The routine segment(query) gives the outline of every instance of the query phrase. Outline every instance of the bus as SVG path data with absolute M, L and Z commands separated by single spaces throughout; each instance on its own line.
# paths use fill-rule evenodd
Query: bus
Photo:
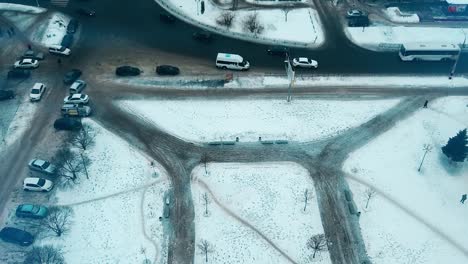
M 403 44 L 399 51 L 399 55 L 401 60 L 406 61 L 421 60 L 434 61 L 451 60 L 455 60 L 461 51 L 459 46 L 455 44 L 422 44 L 413 43 L 411 44 Z

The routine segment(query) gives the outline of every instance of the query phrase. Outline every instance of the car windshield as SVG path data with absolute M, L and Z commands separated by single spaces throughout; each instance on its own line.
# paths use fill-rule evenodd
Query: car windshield
M 43 169 L 47 169 L 50 165 L 50 163 L 46 161 L 45 161 L 43 165 L 41 166 Z
M 42 187 L 43 186 L 44 186 L 46 181 L 44 180 L 46 179 L 39 179 L 37 184 Z
M 246 65 L 246 61 L 244 60 L 240 63 L 238 64 L 241 66 L 245 66 Z
M 38 89 L 32 89 L 31 94 L 39 94 L 40 92 L 40 90 Z

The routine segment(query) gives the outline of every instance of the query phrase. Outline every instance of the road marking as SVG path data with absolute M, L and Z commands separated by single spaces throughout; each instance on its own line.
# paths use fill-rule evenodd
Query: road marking
M 69 1 L 70 0 L 51 0 L 51 4 L 54 5 L 62 7 L 66 7 L 68 5 Z

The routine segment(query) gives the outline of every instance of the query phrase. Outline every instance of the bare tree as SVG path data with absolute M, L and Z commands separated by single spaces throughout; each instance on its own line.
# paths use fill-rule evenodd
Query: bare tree
M 259 14 L 255 12 L 252 14 L 248 15 L 245 21 L 244 22 L 244 30 L 245 30 L 256 35 L 262 33 L 264 28 L 259 21 L 258 15 Z
M 224 26 L 228 29 L 232 26 L 233 21 L 235 17 L 235 13 L 226 11 L 224 12 L 222 12 L 220 16 L 216 19 L 217 24 Z
M 232 6 L 231 10 L 237 10 L 238 6 L 239 0 L 232 0 Z
M 294 7 L 293 5 L 285 5 L 281 7 L 281 10 L 284 12 L 285 16 L 285 22 L 287 22 L 288 13 L 295 8 Z
M 203 255 L 204 253 L 206 262 L 208 262 L 208 253 L 212 253 L 213 252 L 213 248 L 211 244 L 207 241 L 203 239 L 202 239 L 198 245 L 198 247 L 201 251 L 201 255 L 202 253 Z
M 90 161 L 89 159 L 74 152 L 67 148 L 65 148 L 58 151 L 54 159 L 54 161 L 57 166 L 57 176 L 61 177 L 63 186 L 68 186 L 72 185 L 76 183 L 79 175 L 80 175 L 84 172 L 87 165 L 89 165 Z
M 86 150 L 89 146 L 93 145 L 95 141 L 95 132 L 92 127 L 88 124 L 83 124 L 82 128 L 78 131 L 72 141 L 72 144 L 82 149 L 82 150 Z
M 313 198 L 313 194 L 314 193 L 310 192 L 309 191 L 307 188 L 304 192 L 304 208 L 303 210 L 305 213 L 307 205 L 309 200 Z
M 374 189 L 370 188 L 368 188 L 367 190 L 366 188 L 365 195 L 367 199 L 365 208 L 367 209 L 369 202 L 371 199 L 371 198 L 375 196 L 376 192 Z
M 308 248 L 313 250 L 313 254 L 312 258 L 315 258 L 317 252 L 323 251 L 327 250 L 327 242 L 326 238 L 324 234 L 319 234 L 312 236 L 307 242 L 307 246 Z
M 60 249 L 54 248 L 53 246 L 47 245 L 46 246 L 42 246 L 38 247 L 36 246 L 32 248 L 32 250 L 27 253 L 26 256 L 24 263 L 31 264 L 63 264 L 65 263 L 63 255 Z
M 418 171 L 418 173 L 421 169 L 426 156 L 428 152 L 430 152 L 432 150 L 432 146 L 428 144 L 424 144 L 423 148 L 424 152 L 424 154 L 419 166 Z
M 61 236 L 69 230 L 71 223 L 71 218 L 73 214 L 73 210 L 69 207 L 53 207 L 49 208 L 49 213 L 43 221 L 45 226 L 57 236 L 59 237 Z
M 208 204 L 211 202 L 207 193 L 205 192 L 202 196 L 204 207 L 205 205 L 205 216 L 208 216 Z

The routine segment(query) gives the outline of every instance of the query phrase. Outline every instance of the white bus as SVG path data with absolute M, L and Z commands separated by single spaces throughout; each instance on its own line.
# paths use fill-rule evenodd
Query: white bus
M 218 68 L 225 69 L 244 70 L 248 70 L 250 66 L 249 62 L 245 60 L 241 56 L 236 54 L 218 53 L 216 60 L 216 65 Z
M 456 59 L 460 52 L 460 47 L 455 44 L 429 44 L 414 43 L 410 44 L 403 44 L 400 49 L 399 54 L 400 58 L 404 61 L 423 60 L 431 61 L 452 60 Z

